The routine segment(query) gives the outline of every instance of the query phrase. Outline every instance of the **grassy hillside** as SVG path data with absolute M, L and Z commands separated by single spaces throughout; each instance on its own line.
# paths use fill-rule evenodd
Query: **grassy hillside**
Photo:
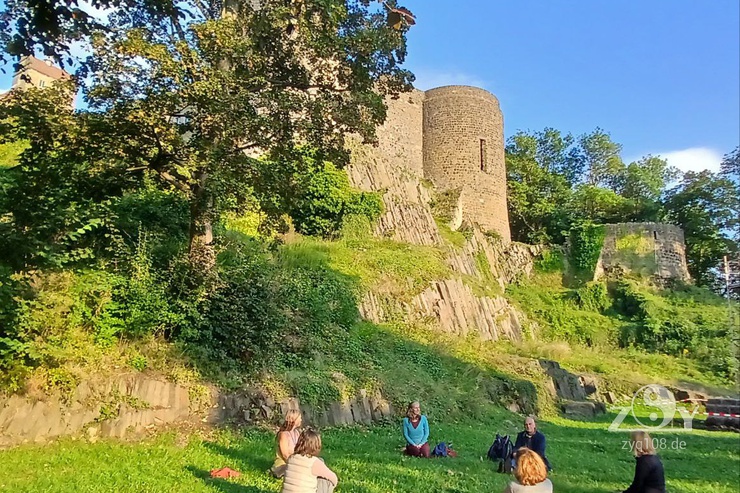
M 646 279 L 630 278 L 598 283 L 578 283 L 563 266 L 562 258 L 556 254 L 548 255 L 536 265 L 536 273 L 532 278 L 507 288 L 507 295 L 537 323 L 537 343 L 530 343 L 514 349 L 519 354 L 552 358 L 577 371 L 589 371 L 620 379 L 643 382 L 647 379 L 670 382 L 691 382 L 732 387 L 738 375 L 738 364 L 731 338 L 737 329 L 731 321 L 726 300 L 704 289 L 688 285 L 677 285 L 667 290 L 651 285 Z
M 219 260 L 222 281 L 207 302 L 193 301 L 194 295 L 182 289 L 176 264 L 158 276 L 151 267 L 157 252 L 141 246 L 131 280 L 101 270 L 50 272 L 33 281 L 34 297 L 20 304 L 16 329 L 25 336 L 25 360 L 16 360 L 4 376 L 5 384 L 38 393 L 69 392 L 90 373 L 101 374 L 133 370 L 157 373 L 177 382 L 216 383 L 226 389 L 258 384 L 277 398 L 295 395 L 308 404 L 320 406 L 356 392 L 358 388 L 378 389 L 399 408 L 412 399 L 423 398 L 432 417 L 482 416 L 492 404 L 505 406 L 517 400 L 525 411 L 551 415 L 556 410 L 535 359 L 554 359 L 573 371 L 598 373 L 604 378 L 606 388 L 626 396 L 638 385 L 654 382 L 730 387 L 736 370 L 727 333 L 726 308 L 721 299 L 705 291 L 689 287 L 663 292 L 632 279 L 607 285 L 590 283 L 574 287 L 558 256 L 549 255 L 539 262 L 535 276 L 507 289 L 506 296 L 528 315 L 527 337 L 522 343 L 481 341 L 475 336 L 463 339 L 438 332 L 432 323 L 423 320 L 411 325 L 399 317 L 382 326 L 359 320 L 358 300 L 371 288 L 405 303 L 434 280 L 454 276 L 445 262 L 446 249 L 405 245 L 369 236 L 366 224 L 347 225 L 340 240 L 331 241 L 294 237 L 288 244 L 266 249 L 249 222 L 244 219 L 228 222 L 222 236 Z M 476 288 L 494 292 L 493 280 L 477 281 Z M 151 333 L 129 331 L 137 327 L 156 327 Z M 178 332 L 166 332 L 173 322 L 183 326 Z

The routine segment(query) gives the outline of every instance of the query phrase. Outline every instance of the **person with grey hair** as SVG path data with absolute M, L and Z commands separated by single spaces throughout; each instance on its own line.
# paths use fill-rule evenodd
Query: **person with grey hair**
M 525 430 L 518 434 L 514 446 L 514 460 L 516 460 L 517 452 L 519 449 L 526 448 L 532 450 L 540 456 L 549 471 L 553 470 L 545 454 L 546 444 L 546 440 L 544 434 L 537 430 L 535 418 L 530 415 L 524 421 Z

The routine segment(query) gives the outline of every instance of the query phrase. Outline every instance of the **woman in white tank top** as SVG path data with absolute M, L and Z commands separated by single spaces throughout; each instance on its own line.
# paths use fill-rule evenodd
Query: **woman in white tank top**
M 284 477 L 282 493 L 331 493 L 338 483 L 337 475 L 326 466 L 318 456 L 321 450 L 321 438 L 319 433 L 309 428 L 301 433 L 295 448 L 295 453 L 288 459 Z

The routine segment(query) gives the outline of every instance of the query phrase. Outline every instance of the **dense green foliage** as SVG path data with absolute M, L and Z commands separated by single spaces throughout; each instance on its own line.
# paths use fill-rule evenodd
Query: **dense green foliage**
M 271 431 L 251 430 L 245 433 L 221 432 L 208 436 L 195 435 L 188 439 L 173 433 L 135 444 L 107 441 L 92 444 L 64 441 L 48 446 L 26 446 L 8 451 L 0 451 L 0 465 L 5 471 L 0 487 L 4 491 L 75 493 L 93 491 L 104 493 L 168 493 L 174 491 L 240 493 L 266 493 L 279 491 L 282 483 L 266 473 L 274 457 L 274 435 Z M 504 490 L 512 476 L 496 473 L 494 464 L 483 459 L 495 433 L 513 433 L 521 430 L 521 417 L 508 413 L 488 413 L 483 419 L 453 422 L 437 415 L 430 416 L 431 442 L 452 441 L 460 456 L 453 458 L 423 460 L 405 457 L 400 452 L 403 439 L 397 424 L 368 429 L 357 427 L 324 431 L 322 456 L 339 477 L 337 492 L 368 493 L 411 493 L 430 490 L 448 493 L 473 493 Z M 548 439 L 547 455 L 556 470 L 550 475 L 556 491 L 572 493 L 608 493 L 625 490 L 634 475 L 634 460 L 624 444 L 629 434 L 606 432 L 606 425 L 615 415 L 611 413 L 598 422 L 581 422 L 559 419 L 537 423 Z M 706 432 L 678 433 L 668 431 L 655 435 L 666 472 L 667 489 L 677 493 L 734 493 L 738 487 L 740 462 L 736 436 L 729 433 Z M 243 473 L 240 478 L 228 480 L 209 478 L 209 470 L 227 466 Z M 75 465 L 74 473 L 70 475 L 70 463 Z
M 584 345 L 606 352 L 620 349 L 629 351 L 636 349 L 695 361 L 704 374 L 730 383 L 739 375 L 737 337 L 729 317 L 727 302 L 707 289 L 690 286 L 674 285 L 669 290 L 646 285 L 644 278 L 628 279 L 607 282 L 591 282 L 575 287 L 567 287 L 568 276 L 558 269 L 557 254 L 550 254 L 536 266 L 540 273 L 520 286 L 510 286 L 506 291 L 543 329 L 538 336 L 549 342 L 567 342 L 575 346 Z
M 570 230 L 582 230 L 584 221 L 599 224 L 646 221 L 671 222 L 682 227 L 685 232 L 689 268 L 692 275 L 700 284 L 720 291 L 719 267 L 723 256 L 737 257 L 739 251 L 740 181 L 737 177 L 737 151 L 726 156 L 721 173 L 689 173 L 675 186 L 679 173 L 658 156 L 646 156 L 632 163 L 624 163 L 620 157 L 621 149 L 601 128 L 577 138 L 551 128 L 538 132 L 519 132 L 509 139 L 506 149 L 509 211 L 513 240 L 535 243 L 564 244 Z
M 14 141 L 10 142 L 0 143 L 0 167 L 7 167 L 14 166 L 17 164 L 19 156 L 26 146 L 25 142 L 19 141 Z
M 593 274 L 600 255 L 605 236 L 605 230 L 603 225 L 598 225 L 588 222 L 583 222 L 571 228 L 569 236 L 570 242 L 570 253 L 573 266 L 578 273 L 582 273 L 586 278 L 593 278 Z
M 184 2 L 174 5 L 146 2 L 116 3 L 105 28 L 93 24 L 76 33 L 89 42 L 93 52 L 80 73 L 88 108 L 72 113 L 66 104 L 42 99 L 38 91 L 14 92 L 0 104 L 3 140 L 28 139 L 30 147 L 22 154 L 23 172 L 66 168 L 65 179 L 76 172 L 82 179 L 68 188 L 82 187 L 84 175 L 100 174 L 105 183 L 92 183 L 87 187 L 98 194 L 94 202 L 82 203 L 65 196 L 68 203 L 85 210 L 102 204 L 119 189 L 148 177 L 159 189 L 175 191 L 188 202 L 190 258 L 196 269 L 207 274 L 214 268 L 213 225 L 224 211 L 244 211 L 254 205 L 256 189 L 265 190 L 261 163 L 248 153 L 256 150 L 289 161 L 300 143 L 340 166 L 347 162 L 343 138 L 352 132 L 369 141 L 387 114 L 383 97 L 407 89 L 413 77 L 399 65 L 405 60 L 407 22 L 389 26 L 384 9 L 371 8 L 368 2 L 337 0 L 287 3 L 280 0 L 258 2 Z M 335 194 L 326 191 L 338 184 L 313 182 L 305 193 L 321 196 L 305 200 L 320 199 L 324 208 L 303 219 L 307 230 L 325 233 L 333 225 L 323 222 L 323 216 L 338 216 Z M 17 21 L 19 30 L 33 31 L 41 21 L 28 20 L 15 4 L 3 22 Z M 378 202 L 362 196 L 339 201 L 363 213 L 377 213 Z M 64 51 L 67 29 L 81 26 L 62 24 L 49 41 Z M 81 235 L 98 225 L 85 216 L 77 228 Z M 64 18 L 63 8 L 49 19 Z M 43 124 L 39 130 L 29 122 L 37 120 Z M 29 40 L 44 44 L 45 38 Z
M 255 194 L 261 210 L 267 217 L 262 221 L 263 225 L 272 225 L 281 230 L 287 229 L 284 223 L 286 215 L 291 218 L 296 230 L 302 234 L 325 237 L 332 237 L 338 234 L 346 218 L 350 216 L 361 216 L 373 223 L 382 213 L 383 207 L 381 194 L 354 190 L 350 185 L 347 173 L 329 162 L 323 161 L 316 151 L 303 148 L 297 150 L 289 157 L 283 158 L 276 156 L 272 159 L 265 159 L 260 163 L 258 176 L 255 182 Z

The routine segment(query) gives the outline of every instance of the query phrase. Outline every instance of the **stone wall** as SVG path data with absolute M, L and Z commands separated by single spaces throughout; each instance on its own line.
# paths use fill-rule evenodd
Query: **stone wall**
M 484 89 L 460 86 L 448 86 L 424 92 L 413 91 L 387 101 L 388 111 L 386 122 L 377 129 L 378 145 L 363 145 L 353 138 L 347 142 L 352 154 L 348 172 L 352 185 L 362 190 L 382 192 L 386 209 L 377 225 L 376 234 L 400 241 L 429 245 L 442 243 L 430 209 L 431 194 L 425 183 L 430 182 L 438 192 L 459 191 L 459 199 L 454 208 L 452 225 L 455 230 L 464 222 L 478 224 L 482 229 L 496 232 L 505 243 L 511 241 L 506 196 L 506 176 L 504 156 L 503 120 L 497 99 Z
M 86 381 L 77 386 L 73 394 L 65 399 L 58 395 L 33 397 L 16 395 L 0 399 L 0 448 L 31 442 L 40 443 L 62 436 L 83 436 L 92 442 L 102 438 L 121 438 L 140 435 L 148 431 L 170 425 L 236 423 L 253 424 L 261 422 L 275 423 L 289 409 L 296 408 L 301 410 L 306 424 L 320 426 L 336 426 L 352 424 L 363 424 L 395 418 L 395 412 L 391 404 L 378 392 L 369 393 L 362 388 L 354 396 L 319 408 L 303 405 L 295 397 L 277 401 L 259 389 L 248 389 L 233 393 L 222 393 L 203 385 L 189 386 L 166 381 L 160 377 L 141 374 L 133 374 L 97 381 Z
M 377 129 L 378 145 L 362 145 L 355 139 L 350 139 L 348 146 L 351 151 L 351 162 L 347 169 L 351 184 L 360 190 L 382 192 L 385 210 L 378 222 L 375 233 L 379 236 L 388 237 L 398 241 L 431 246 L 442 242 L 429 205 L 431 199 L 429 191 L 423 184 L 422 147 L 422 108 L 424 93 L 418 90 L 401 95 L 399 99 L 387 99 L 388 111 L 386 122 Z
M 506 175 L 504 149 L 503 118 L 498 101 L 492 94 L 482 89 L 464 86 L 447 86 L 426 91 L 423 108 L 423 141 L 424 175 L 441 191 L 462 189 L 463 214 L 470 222 L 479 224 L 483 229 L 495 231 L 506 241 L 510 241 L 510 232 L 506 196 Z
M 684 236 L 682 229 L 674 225 L 659 223 L 620 223 L 606 225 L 605 239 L 595 272 L 594 278 L 599 279 L 616 269 L 637 273 L 647 277 L 653 277 L 659 280 L 674 280 L 689 281 L 690 279 L 686 262 Z

